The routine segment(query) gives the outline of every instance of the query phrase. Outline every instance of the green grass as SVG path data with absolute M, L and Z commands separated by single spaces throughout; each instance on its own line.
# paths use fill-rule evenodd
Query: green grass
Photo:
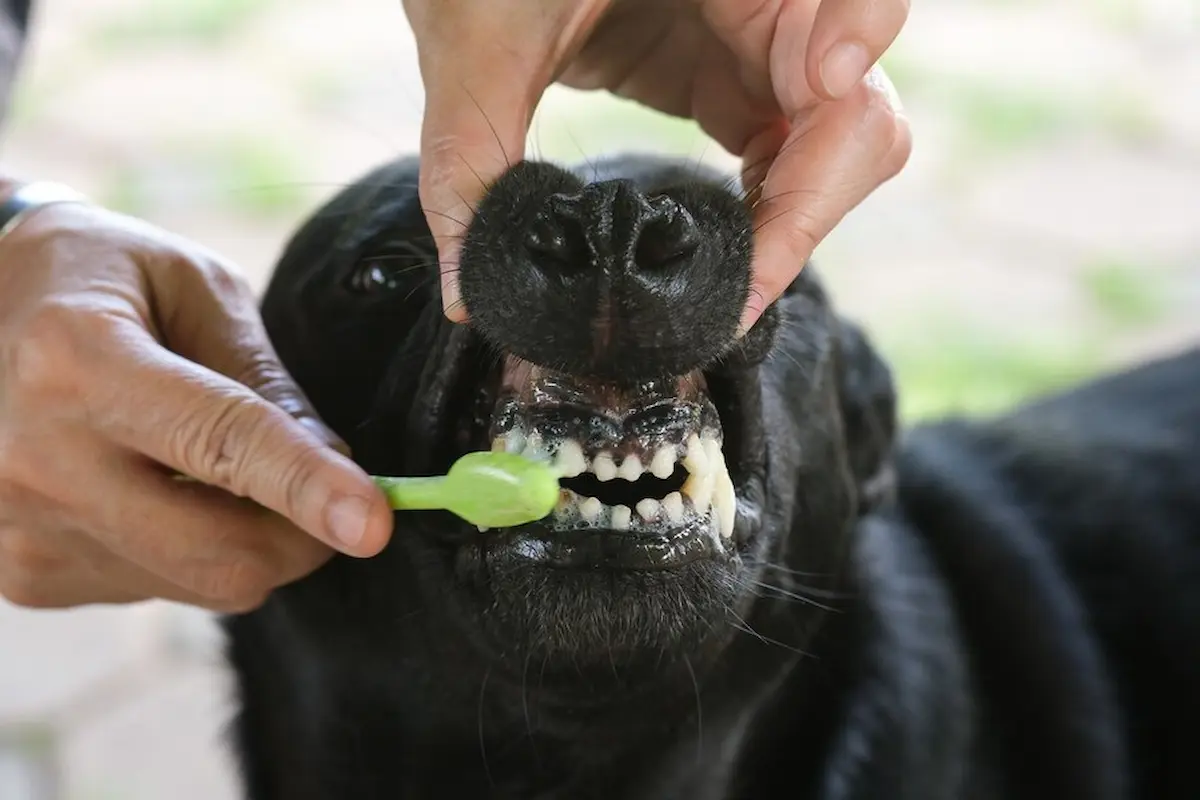
M 118 51 L 151 47 L 169 47 L 180 44 L 198 45 L 210 47 L 224 44 L 260 13 L 274 4 L 275 0 L 189 0 L 185 2 L 164 2 L 160 0 L 151 0 L 132 10 L 113 17 L 95 30 L 92 40 L 101 50 Z
M 1169 310 L 1169 299 L 1159 272 L 1151 268 L 1139 267 L 1119 260 L 1107 259 L 1088 266 L 1080 273 L 1079 286 L 1092 307 L 1106 325 L 1124 330 L 1146 327 L 1162 320 Z
M 880 347 L 892 366 L 900 398 L 899 416 L 907 423 L 956 414 L 984 415 L 1002 412 L 1029 398 L 1064 387 L 1095 374 L 1104 365 L 1097 348 L 1086 347 L 1064 340 L 1049 342 L 1008 338 L 964 324 L 936 324 L 890 341 L 881 338 Z
M 162 158 L 171 160 L 171 175 L 184 175 L 185 190 L 197 192 L 202 198 L 197 201 L 229 213 L 259 219 L 275 219 L 292 216 L 306 209 L 312 202 L 309 186 L 305 183 L 302 163 L 277 142 L 236 138 L 232 140 L 178 143 Z M 153 210 L 151 206 L 157 193 L 154 187 L 156 166 L 121 164 L 110 171 L 106 185 L 97 194 L 97 200 L 110 208 L 136 216 L 145 216 Z

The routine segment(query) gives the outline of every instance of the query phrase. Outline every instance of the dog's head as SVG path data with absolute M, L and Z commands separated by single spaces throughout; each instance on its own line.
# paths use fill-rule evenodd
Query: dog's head
M 395 475 L 440 473 L 467 450 L 504 449 L 550 460 L 563 476 L 560 502 L 552 515 L 537 523 L 485 532 L 445 513 L 402 513 L 389 549 L 369 563 L 337 558 L 326 570 L 342 571 L 341 601 L 381 608 L 378 619 L 399 620 L 422 608 L 453 627 L 466 649 L 520 665 L 537 656 L 544 676 L 560 666 L 568 673 L 687 659 L 690 666 L 710 663 L 773 597 L 779 576 L 838 573 L 856 515 L 878 494 L 892 436 L 892 391 L 888 372 L 856 329 L 838 320 L 809 268 L 746 337 L 735 330 L 750 290 L 751 226 L 748 210 L 726 180 L 677 161 L 621 157 L 588 166 L 589 177 L 550 165 L 525 161 L 493 184 L 463 235 L 460 280 L 470 324 L 455 326 L 441 316 L 436 251 L 417 199 L 417 161 L 401 160 L 362 178 L 321 209 L 295 236 L 273 278 L 262 308 L 271 334 L 287 366 L 368 472 Z M 791 603 L 788 611 L 815 621 L 818 607 Z

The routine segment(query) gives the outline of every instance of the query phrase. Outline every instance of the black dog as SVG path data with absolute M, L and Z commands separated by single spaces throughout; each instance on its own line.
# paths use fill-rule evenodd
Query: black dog
M 417 201 L 415 159 L 384 166 L 337 196 L 300 229 L 280 262 L 262 306 L 270 332 L 287 366 L 366 469 L 377 474 L 436 474 L 465 451 L 501 447 L 555 459 L 565 488 L 558 510 L 540 524 L 482 532 L 446 513 L 403 514 L 390 547 L 374 560 L 338 559 L 227 625 L 243 705 L 236 732 L 249 797 L 258 800 L 813 798 L 847 800 L 1185 800 L 1200 791 L 1200 412 L 1200 350 L 1124 373 L 981 424 L 955 421 L 911 431 L 896 445 L 891 374 L 859 330 L 835 314 L 809 267 L 744 340 L 734 333 L 748 290 L 750 231 L 747 210 L 722 179 L 673 161 L 628 157 L 590 166 L 592 182 L 552 166 L 524 162 L 497 181 L 465 234 L 460 278 L 471 326 L 445 322 L 438 302 L 436 253 Z

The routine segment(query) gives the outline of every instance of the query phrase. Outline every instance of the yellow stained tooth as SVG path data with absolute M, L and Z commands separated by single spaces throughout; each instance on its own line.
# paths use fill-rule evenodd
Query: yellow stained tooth
M 505 437 L 496 437 L 493 441 L 491 447 L 491 452 L 505 452 L 507 446 Z
M 717 477 L 716 495 L 714 501 L 714 508 L 716 512 L 721 536 L 725 538 L 731 538 L 733 534 L 736 514 L 736 494 L 727 470 L 722 469 Z
M 707 511 L 711 502 L 714 488 L 715 476 L 714 472 L 705 472 L 701 473 L 691 473 L 682 488 L 682 492 L 690 498 L 695 509 L 701 515 Z
M 664 445 L 658 449 L 653 458 L 650 467 L 650 472 L 656 477 L 660 479 L 668 479 L 675 470 L 676 456 L 675 447 L 668 445 Z
M 607 452 L 602 452 L 593 459 L 592 470 L 599 481 L 604 482 L 611 481 L 617 477 L 618 471 L 612 455 Z
M 707 471 L 708 462 L 703 445 L 698 435 L 693 433 L 687 439 L 685 456 L 683 460 L 685 466 L 690 473 L 694 474 L 703 473 Z
M 640 458 L 635 454 L 630 454 L 624 459 L 618 472 L 619 477 L 630 482 L 637 481 L 642 475 L 644 470 Z

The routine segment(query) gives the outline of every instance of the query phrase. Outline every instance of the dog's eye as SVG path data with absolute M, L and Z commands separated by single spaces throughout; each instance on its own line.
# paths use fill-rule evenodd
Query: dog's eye
M 436 269 L 438 260 L 430 249 L 409 241 L 398 241 L 390 243 L 367 256 L 357 263 L 347 279 L 348 288 L 355 293 L 377 293 L 393 291 L 404 285 L 419 281 L 421 270 Z

